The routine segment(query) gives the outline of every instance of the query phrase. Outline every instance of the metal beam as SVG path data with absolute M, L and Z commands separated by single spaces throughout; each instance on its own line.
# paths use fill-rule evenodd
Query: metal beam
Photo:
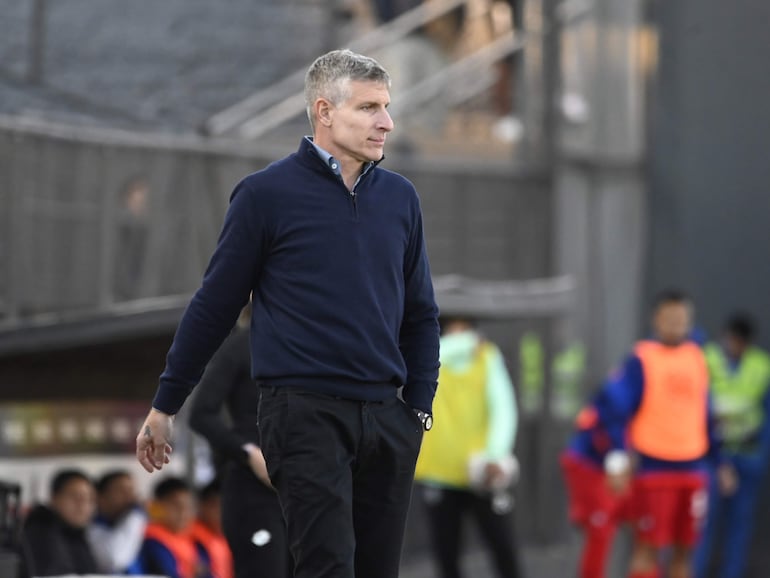
M 568 275 L 558 277 L 517 281 L 485 281 L 457 275 L 447 275 L 434 279 L 434 291 L 442 314 L 459 314 L 500 319 L 542 317 L 559 317 L 572 312 L 575 287 L 573 278 Z
M 296 104 L 298 94 L 302 95 L 306 67 L 292 73 L 278 82 L 213 115 L 203 124 L 202 133 L 213 136 L 219 136 L 229 133 L 270 105 L 280 106 L 281 102 L 289 98 Z M 349 48 L 360 53 L 369 53 L 399 41 L 425 24 L 464 4 L 467 0 L 432 0 L 404 13 L 392 21 L 376 28 L 349 43 Z M 304 109 L 304 96 L 301 96 L 303 105 L 288 118 L 292 118 Z
M 189 300 L 189 296 L 172 296 L 174 297 L 146 299 L 121 304 L 98 312 L 59 314 L 47 314 L 25 319 L 19 319 L 17 323 L 0 325 L 0 356 L 48 350 L 66 349 L 96 343 L 169 332 L 173 332 Z

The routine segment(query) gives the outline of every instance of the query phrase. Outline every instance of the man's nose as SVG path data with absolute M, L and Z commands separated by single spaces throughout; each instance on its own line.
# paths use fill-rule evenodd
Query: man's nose
M 391 116 L 387 110 L 383 110 L 378 121 L 378 128 L 388 132 L 392 131 L 394 127 L 394 123 Z

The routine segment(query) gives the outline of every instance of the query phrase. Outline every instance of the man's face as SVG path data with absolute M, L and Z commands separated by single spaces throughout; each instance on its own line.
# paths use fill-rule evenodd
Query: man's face
M 193 521 L 196 513 L 196 509 L 193 494 L 188 491 L 176 491 L 169 495 L 159 502 L 159 506 L 161 511 L 161 517 L 163 525 L 173 532 L 178 533 L 184 531 Z
M 112 519 L 116 519 L 130 510 L 137 503 L 137 497 L 135 485 L 131 476 L 121 476 L 114 479 L 98 498 L 99 511 L 108 518 Z
M 91 483 L 83 479 L 75 478 L 70 480 L 58 494 L 51 499 L 51 506 L 66 523 L 73 527 L 82 528 L 86 527 L 90 521 L 95 511 L 95 492 Z
M 686 303 L 671 302 L 673 303 L 664 303 L 657 307 L 653 320 L 653 326 L 656 337 L 663 343 L 667 345 L 677 345 L 683 342 L 689 334 L 691 329 L 692 314 L 690 305 Z
M 447 324 L 444 329 L 444 334 L 448 335 L 465 332 L 473 330 L 473 326 L 470 322 L 463 320 L 457 319 L 459 320 L 454 320 Z
M 221 496 L 213 496 L 199 503 L 198 508 L 198 517 L 203 523 L 217 532 L 221 532 Z
M 728 331 L 723 335 L 723 344 L 726 352 L 729 357 L 736 360 L 740 359 L 748 346 L 748 342 L 743 338 Z
M 349 81 L 347 85 L 349 97 L 337 106 L 330 105 L 328 131 L 328 152 L 341 160 L 352 159 L 359 162 L 379 161 L 383 155 L 386 135 L 394 128 L 394 124 L 387 110 L 390 100 L 389 91 L 386 85 L 378 82 L 360 81 Z

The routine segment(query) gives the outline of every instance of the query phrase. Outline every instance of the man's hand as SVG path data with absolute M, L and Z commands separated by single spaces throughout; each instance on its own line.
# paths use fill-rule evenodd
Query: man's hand
M 729 463 L 722 463 L 717 470 L 717 482 L 721 494 L 726 497 L 732 496 L 737 491 L 739 484 L 739 477 L 734 467 Z
M 609 487 L 612 492 L 617 495 L 622 495 L 629 491 L 632 479 L 630 470 L 625 471 L 612 474 L 607 474 L 606 480 Z
M 505 486 L 509 477 L 501 466 L 501 465 L 495 462 L 489 462 L 484 466 L 483 481 L 484 487 L 490 490 Z
M 607 482 L 612 492 L 616 494 L 625 494 L 630 488 L 633 470 L 633 464 L 629 455 L 625 452 L 621 450 L 611 450 L 605 458 L 604 464 Z
M 163 466 L 169 462 L 172 449 L 170 444 L 173 426 L 174 416 L 152 408 L 149 413 L 137 436 L 136 443 L 136 455 L 139 462 L 146 471 L 150 473 L 156 470 L 161 470 Z
M 248 443 L 243 446 L 243 449 L 248 453 L 248 462 L 251 469 L 258 479 L 263 483 L 269 487 L 273 488 L 268 472 L 264 456 L 261 449 L 253 443 Z

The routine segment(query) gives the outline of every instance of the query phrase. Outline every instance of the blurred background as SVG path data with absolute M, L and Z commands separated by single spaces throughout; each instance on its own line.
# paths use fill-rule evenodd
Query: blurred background
M 715 336 L 724 317 L 734 309 L 749 310 L 760 323 L 759 344 L 770 347 L 770 268 L 766 267 L 770 243 L 770 78 L 763 63 L 770 54 L 770 4 L 764 0 L 427 0 L 230 0 L 226 1 L 0 0 L 0 479 L 21 486 L 21 507 L 45 499 L 51 472 L 73 462 L 95 474 L 116 464 L 134 469 L 133 438 L 153 394 L 177 322 L 213 251 L 232 187 L 242 177 L 293 151 L 308 129 L 302 94 L 304 71 L 317 54 L 344 46 L 376 57 L 393 74 L 392 111 L 396 126 L 384 165 L 412 179 L 421 197 L 431 263 L 441 310 L 478 316 L 484 333 L 500 345 L 514 380 L 522 419 L 517 449 L 523 476 L 516 490 L 516 521 L 528 576 L 561 577 L 575 561 L 576 539 L 569 528 L 557 458 L 579 406 L 636 339 L 647 333 L 646 317 L 653 294 L 674 285 L 694 295 L 699 328 Z M 205 445 L 186 430 L 182 415 L 173 465 L 177 472 L 203 483 L 208 475 Z M 414 509 L 407 537 L 404 576 L 431 578 L 419 510 Z M 770 561 L 754 548 L 751 576 L 765 576 Z M 484 576 L 471 547 L 466 563 Z M 756 534 L 767 536 L 770 523 L 762 519 Z M 135 470 L 144 492 L 150 477 Z

